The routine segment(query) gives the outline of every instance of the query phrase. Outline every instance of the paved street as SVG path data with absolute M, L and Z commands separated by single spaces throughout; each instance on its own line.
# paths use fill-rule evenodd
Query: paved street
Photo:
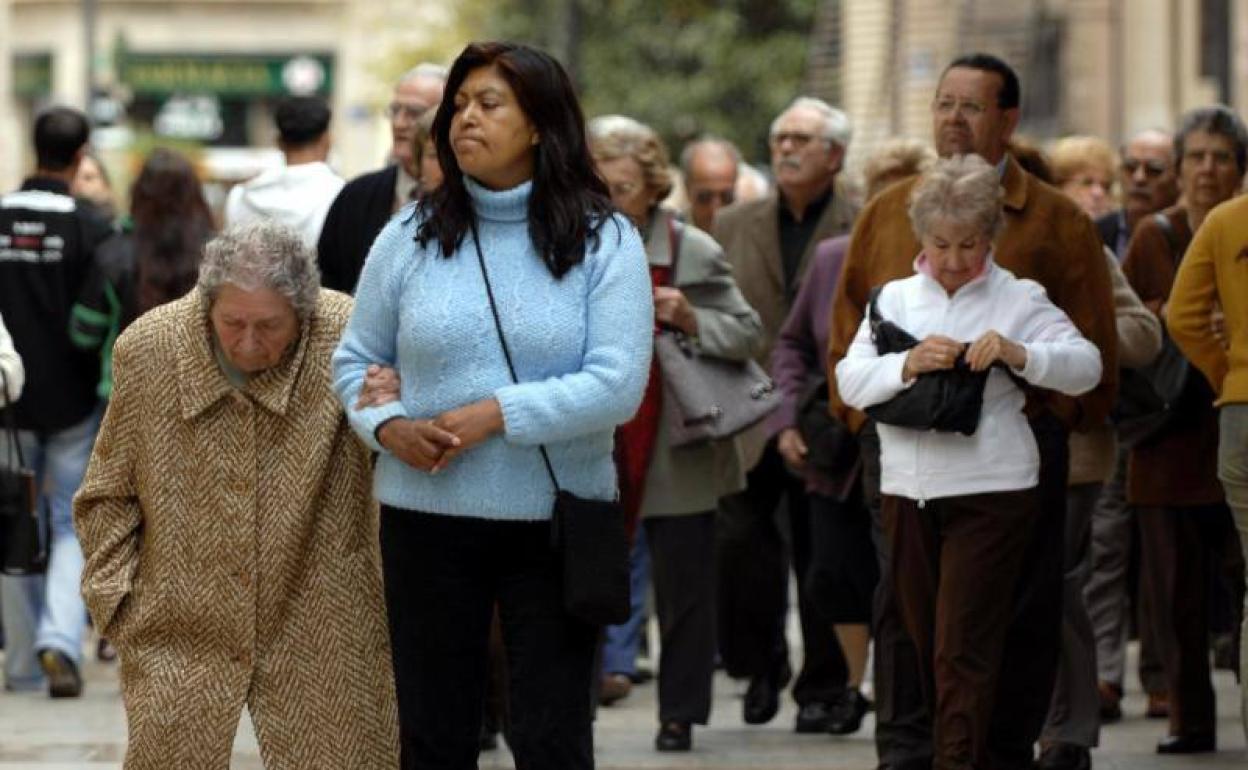
M 772 725 L 760 728 L 744 726 L 740 714 L 741 683 L 719 680 L 712 726 L 695 731 L 695 752 L 685 756 L 659 755 L 650 748 L 655 727 L 655 685 L 639 686 L 626 701 L 600 712 L 598 731 L 599 766 L 602 770 L 719 769 L 767 768 L 771 770 L 865 770 L 874 766 L 869 720 L 860 734 L 845 740 L 822 736 L 798 736 L 792 733 L 793 707 L 789 703 Z M 0 770 L 34 769 L 119 768 L 124 755 L 125 729 L 115 667 L 91 663 L 87 667 L 88 685 L 83 699 L 59 703 L 39 695 L 0 694 Z M 1138 691 L 1129 693 L 1125 703 L 1128 719 L 1105 730 L 1102 747 L 1094 756 L 1097 770 L 1141 770 L 1195 768 L 1248 768 L 1233 677 L 1221 671 L 1218 676 L 1220 754 L 1194 759 L 1159 758 L 1152 749 L 1165 724 L 1142 720 L 1143 701 Z M 237 741 L 234 768 L 250 770 L 261 767 L 250 724 L 244 719 Z M 482 757 L 482 768 L 489 770 L 513 767 L 505 749 Z

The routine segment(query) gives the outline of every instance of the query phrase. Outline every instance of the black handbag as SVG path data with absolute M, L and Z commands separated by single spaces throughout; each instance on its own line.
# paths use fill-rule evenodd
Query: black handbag
M 8 397 L 7 377 L 0 369 L 0 387 L 4 394 L 4 434 L 8 454 L 4 466 L 0 470 L 0 573 L 17 576 L 41 574 L 47 570 L 51 538 L 50 516 L 45 506 L 40 506 L 35 472 L 26 464 Z
M 807 448 L 805 463 L 808 468 L 825 479 L 835 482 L 843 482 L 846 476 L 855 470 L 859 456 L 859 449 L 857 439 L 846 424 L 831 414 L 827 377 L 820 377 L 810 384 L 798 404 L 796 426 Z
M 864 412 L 878 423 L 907 428 L 959 433 L 969 436 L 976 432 L 982 408 L 984 391 L 990 368 L 975 373 L 965 361 L 965 350 L 951 369 L 919 374 L 911 386 L 888 401 L 866 408 Z M 872 339 L 880 355 L 907 351 L 920 343 L 917 339 L 890 321 L 883 319 L 876 308 L 881 287 L 875 287 L 869 296 L 869 322 Z
M 780 396 L 767 372 L 755 360 L 735 361 L 701 355 L 686 335 L 677 329 L 664 329 L 655 337 L 655 352 L 664 386 L 664 396 L 670 404 L 668 430 L 669 446 L 676 447 L 729 438 L 760 422 L 781 405 Z M 680 225 L 669 219 L 669 237 L 671 244 L 671 276 L 675 277 L 680 251 Z
M 1163 436 L 1166 431 L 1184 412 L 1179 407 L 1192 375 L 1190 364 L 1163 328 L 1161 349 L 1156 359 L 1147 366 L 1134 369 L 1124 368 L 1120 370 L 1119 396 L 1112 413 L 1120 441 L 1126 446 L 1132 448 L 1141 446 Z M 1154 214 L 1154 220 L 1166 238 L 1177 267 L 1183 256 L 1177 237 L 1169 220 L 1164 214 Z
M 622 623 L 630 617 L 629 544 L 623 509 L 617 500 L 601 500 L 585 498 L 563 489 L 558 481 L 546 447 L 539 446 L 541 458 L 556 493 L 551 522 L 551 544 L 562 556 L 564 607 L 569 613 L 592 625 L 603 626 Z M 512 381 L 519 382 L 498 312 L 474 220 L 472 227 L 474 244 L 498 336 Z

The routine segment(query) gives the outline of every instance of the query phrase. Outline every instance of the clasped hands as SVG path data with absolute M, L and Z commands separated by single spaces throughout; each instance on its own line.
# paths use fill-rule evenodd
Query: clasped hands
M 501 407 L 495 398 L 488 398 L 448 411 L 430 420 L 422 419 L 394 418 L 383 424 L 377 434 L 379 443 L 403 462 L 419 470 L 435 474 L 451 463 L 456 457 L 504 429 Z M 398 400 L 400 391 L 399 377 L 394 369 L 371 364 L 367 369 L 364 384 L 355 405 L 356 409 L 382 405 Z
M 908 383 L 920 374 L 953 368 L 965 349 L 967 363 L 973 372 L 983 371 L 999 360 L 1017 371 L 1024 368 L 1027 361 L 1026 348 L 991 330 L 969 345 L 941 335 L 929 335 L 908 352 L 903 368 L 902 379 Z

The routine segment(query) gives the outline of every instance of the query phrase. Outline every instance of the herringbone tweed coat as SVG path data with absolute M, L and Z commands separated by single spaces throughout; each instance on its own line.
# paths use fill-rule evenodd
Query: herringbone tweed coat
M 398 768 L 397 717 L 380 572 L 377 507 L 372 497 L 370 455 L 353 434 L 331 385 L 330 358 L 349 314 L 350 298 L 322 290 L 317 308 L 285 361 L 236 390 L 221 373 L 211 346 L 206 298 L 198 290 L 135 321 L 115 345 L 115 390 L 73 511 L 85 558 L 82 589 L 95 624 L 118 648 L 130 736 L 125 768 L 226 768 L 243 704 L 250 708 L 266 769 Z

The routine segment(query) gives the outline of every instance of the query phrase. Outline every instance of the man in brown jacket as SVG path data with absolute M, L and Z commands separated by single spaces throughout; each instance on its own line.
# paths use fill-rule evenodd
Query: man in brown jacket
M 83 594 L 97 629 L 113 641 L 120 655 L 122 691 L 128 722 L 127 770 L 222 770 L 228 766 L 241 709 L 249 708 L 266 768 L 384 770 L 399 767 L 397 713 L 381 581 L 378 517 L 368 449 L 353 434 L 332 386 L 330 360 L 351 310 L 349 297 L 319 288 L 319 271 L 297 232 L 271 222 L 260 222 L 222 235 L 207 245 L 198 287 L 184 298 L 155 309 L 131 325 L 115 344 L 115 389 L 73 512 L 84 553 Z
M 1068 467 L 1067 432 L 1104 423 L 1116 389 L 1116 341 L 1110 281 L 1099 238 L 1091 220 L 1061 193 L 1029 176 L 1005 151 L 1019 119 L 1020 94 L 1017 77 L 1010 67 L 995 57 L 978 54 L 958 58 L 945 71 L 932 104 L 934 141 L 941 156 L 975 153 L 1000 168 L 1005 192 L 1005 228 L 993 247 L 996 262 L 1019 277 L 1036 280 L 1101 352 L 1106 376 L 1097 388 L 1078 400 L 1049 393 L 1029 395 L 1029 411 L 1041 456 L 1041 493 L 1046 507 L 1027 553 L 1016 595 L 1016 609 L 1006 641 L 1006 667 L 996 688 L 994 715 L 989 742 L 995 770 L 1031 769 L 1033 748 L 1048 711 L 1056 671 L 1061 610 L 1065 492 Z M 885 578 L 879 582 L 875 611 L 875 679 L 877 703 L 877 744 L 881 769 L 906 770 L 931 767 L 931 720 L 917 673 L 914 649 L 902 628 L 892 584 Z M 870 288 L 913 274 L 913 261 L 921 249 L 908 221 L 908 201 L 913 179 L 883 192 L 864 210 L 855 227 L 833 310 L 828 369 L 833 371 L 859 328 Z M 878 439 L 870 428 L 861 433 L 874 511 L 878 518 Z M 841 406 L 832 382 L 832 399 L 852 427 L 862 426 L 866 417 Z M 888 576 L 888 554 L 881 551 L 882 575 Z
M 788 499 L 793 567 L 798 577 L 799 609 L 806 652 L 802 671 L 793 689 L 799 709 L 797 732 L 824 732 L 833 703 L 842 697 L 848 673 L 831 625 L 820 620 L 806 595 L 803 579 L 809 560 L 808 516 L 803 481 L 786 470 L 773 438 L 759 428 L 739 439 L 743 467 L 748 469 L 747 490 L 721 500 L 718 527 L 719 613 L 720 651 L 729 675 L 751 679 L 744 703 L 745 722 L 758 725 L 772 720 L 779 706 L 779 693 L 791 677 L 784 627 L 788 580 L 788 561 L 776 516 L 782 500 Z M 717 215 L 714 235 L 724 249 L 740 289 L 763 320 L 763 342 L 758 360 L 766 367 L 774 341 L 789 311 L 818 241 L 849 231 L 856 211 L 835 186 L 852 131 L 845 114 L 817 99 L 802 97 L 794 101 L 773 123 L 770 134 L 772 164 L 778 190 L 768 197 L 727 207 Z

